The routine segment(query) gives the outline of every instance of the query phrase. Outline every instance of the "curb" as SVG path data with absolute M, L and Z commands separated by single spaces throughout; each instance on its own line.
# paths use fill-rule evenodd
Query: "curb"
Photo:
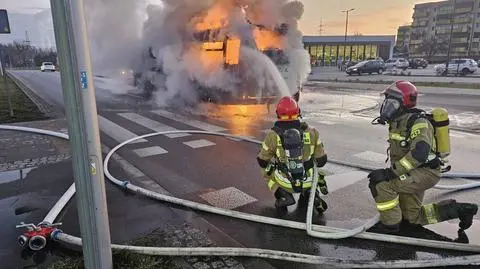
M 51 105 L 45 101 L 37 94 L 31 89 L 27 86 L 19 79 L 14 75 L 7 71 L 6 73 L 7 75 L 22 91 L 37 107 L 40 111 L 42 113 L 46 116 L 50 118 L 55 118 L 57 115 L 57 113 L 53 106 Z
M 460 88 L 478 90 L 480 87 L 478 83 L 469 83 L 447 82 L 424 82 L 418 81 L 420 82 L 413 82 L 418 85 L 416 86 L 430 87 L 453 88 Z M 390 84 L 396 82 L 393 80 L 368 80 L 370 81 L 351 79 L 309 79 L 307 83 L 321 82 L 347 83 L 373 84 Z M 441 86 L 435 85 L 437 84 L 441 84 Z M 403 77 L 402 75 L 397 77 Z M 409 76 L 404 76 L 407 77 Z

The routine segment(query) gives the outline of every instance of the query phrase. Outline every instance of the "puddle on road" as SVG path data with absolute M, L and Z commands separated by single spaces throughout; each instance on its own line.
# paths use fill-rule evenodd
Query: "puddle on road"
M 454 222 L 445 222 L 424 226 L 427 228 L 437 233 L 450 238 L 455 239 L 457 238 L 458 225 L 458 221 Z M 480 220 L 474 220 L 473 224 L 466 232 L 471 244 L 480 245 Z
M 24 179 L 27 175 L 30 172 L 35 168 L 25 168 L 25 169 L 0 172 L 0 184 L 3 184 L 15 181 Z

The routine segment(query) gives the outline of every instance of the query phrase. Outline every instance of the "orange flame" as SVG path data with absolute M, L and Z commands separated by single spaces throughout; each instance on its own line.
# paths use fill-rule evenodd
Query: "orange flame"
M 229 23 L 228 15 L 229 16 L 228 6 L 226 6 L 224 2 L 219 1 L 209 8 L 206 13 L 202 16 L 195 18 L 197 22 L 194 27 L 196 31 L 203 31 L 211 29 L 216 29 L 224 27 Z

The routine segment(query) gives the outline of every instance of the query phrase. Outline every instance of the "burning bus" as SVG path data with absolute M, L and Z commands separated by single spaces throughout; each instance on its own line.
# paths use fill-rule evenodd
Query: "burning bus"
M 290 42 L 292 35 L 297 33 L 296 24 L 291 25 L 292 21 L 289 17 L 281 17 L 272 23 L 263 24 L 261 20 L 256 19 L 260 13 L 254 1 L 249 0 L 250 6 L 237 0 L 218 0 L 205 8 L 194 11 L 185 23 L 179 23 L 175 29 L 181 36 L 177 45 L 173 41 L 169 46 L 179 46 L 175 51 L 175 62 L 165 60 L 173 54 L 163 46 L 158 47 L 153 44 L 147 48 L 147 52 L 144 56 L 144 63 L 149 68 L 136 73 L 136 84 L 143 89 L 147 97 L 155 96 L 157 92 L 168 91 L 172 84 L 168 78 L 172 73 L 171 64 L 176 65 L 182 61 L 181 68 L 177 68 L 172 72 L 179 72 L 182 67 L 183 80 L 188 80 L 189 87 L 195 92 L 196 100 L 224 104 L 251 104 L 268 103 L 282 95 L 293 95 L 298 99 L 304 81 L 309 72 L 308 55 L 302 48 L 294 48 Z M 292 57 L 299 55 L 291 52 L 295 50 L 303 50 L 308 68 L 297 68 L 292 62 Z M 285 1 L 285 8 L 291 8 L 291 2 Z M 298 6 L 298 1 L 293 4 Z

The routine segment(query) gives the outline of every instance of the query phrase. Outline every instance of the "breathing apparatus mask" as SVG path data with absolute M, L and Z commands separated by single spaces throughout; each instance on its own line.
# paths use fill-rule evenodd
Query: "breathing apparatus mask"
M 303 142 L 302 135 L 299 130 L 295 129 L 289 129 L 284 132 L 283 137 L 283 147 L 285 151 L 286 155 L 286 161 L 287 171 L 285 171 L 289 180 L 291 181 L 292 187 L 295 192 L 301 192 L 303 189 L 303 182 L 306 178 L 305 174 L 305 170 L 303 160 Z
M 372 124 L 379 124 L 384 125 L 388 122 L 391 121 L 398 115 L 402 108 L 402 95 L 399 93 L 392 91 L 387 91 L 381 94 L 385 96 L 385 99 L 382 104 L 380 110 L 380 116 L 376 118 L 372 121 Z

